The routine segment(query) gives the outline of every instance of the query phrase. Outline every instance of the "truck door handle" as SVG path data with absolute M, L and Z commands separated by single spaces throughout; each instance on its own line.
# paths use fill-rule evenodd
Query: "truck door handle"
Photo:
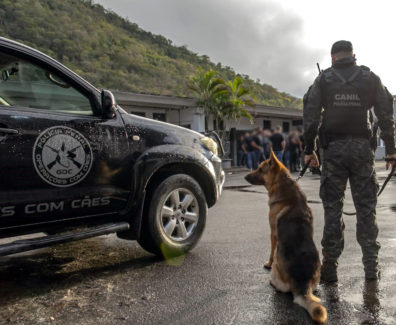
M 5 134 L 11 135 L 15 135 L 19 134 L 19 131 L 14 129 L 4 128 L 0 128 L 0 133 Z

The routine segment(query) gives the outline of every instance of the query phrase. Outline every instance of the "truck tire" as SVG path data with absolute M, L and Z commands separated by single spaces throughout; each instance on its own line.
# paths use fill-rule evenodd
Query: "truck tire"
M 200 186 L 192 177 L 184 174 L 177 174 L 169 177 L 162 181 L 157 188 L 153 191 L 148 203 L 148 213 L 143 221 L 141 235 L 137 242 L 146 250 L 154 254 L 167 258 L 181 255 L 192 249 L 198 242 L 205 228 L 207 213 L 207 205 L 205 195 Z

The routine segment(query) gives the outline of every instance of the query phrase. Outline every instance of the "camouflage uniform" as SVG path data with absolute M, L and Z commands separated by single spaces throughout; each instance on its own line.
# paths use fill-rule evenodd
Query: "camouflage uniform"
M 341 254 L 344 247 L 344 239 L 343 235 L 344 227 L 342 216 L 344 193 L 349 178 L 352 195 L 356 210 L 357 224 L 356 233 L 357 239 L 362 248 L 363 256 L 363 263 L 368 277 L 372 278 L 377 274 L 378 254 L 380 246 L 377 240 L 378 230 L 375 211 L 377 200 L 378 185 L 374 168 L 374 154 L 367 139 L 359 139 L 349 138 L 349 139 L 334 141 L 329 144 L 328 148 L 324 150 L 324 156 L 320 192 L 325 212 L 325 224 L 322 242 L 325 271 L 330 272 L 336 268 L 338 258 Z
M 396 152 L 395 145 L 393 111 L 393 99 L 378 77 L 367 68 L 356 66 L 355 59 L 351 57 L 339 60 L 329 69 L 320 74 L 304 97 L 304 125 L 306 149 L 305 154 L 311 154 L 315 149 L 315 140 L 317 136 L 319 124 L 326 126 L 324 134 L 324 152 L 320 194 L 323 203 L 325 215 L 325 223 L 322 242 L 323 256 L 322 276 L 327 272 L 332 280 L 337 280 L 336 270 L 337 266 L 337 260 L 344 247 L 342 209 L 347 181 L 350 181 L 353 199 L 357 214 L 357 239 L 362 248 L 363 256 L 363 262 L 367 278 L 376 278 L 378 269 L 378 253 L 380 246 L 377 241 L 378 229 L 376 219 L 376 210 L 378 185 L 374 168 L 374 153 L 370 145 L 370 137 L 365 135 L 371 132 L 367 118 L 363 114 L 373 107 L 381 132 L 381 138 L 384 140 L 387 154 L 392 154 Z M 342 86 L 334 86 L 336 78 L 327 80 L 326 73 L 331 75 L 332 68 L 336 68 L 336 75 L 343 74 L 344 80 L 349 78 L 352 73 L 358 75 L 357 69 L 361 69 L 366 78 L 358 78 L 348 86 L 348 91 L 352 93 L 354 88 L 358 94 L 346 95 L 340 95 L 337 91 L 342 93 L 344 83 L 338 83 Z M 355 109 L 347 106 L 354 106 L 357 99 L 361 101 L 360 106 Z M 356 120 L 352 115 L 355 111 L 358 114 Z M 344 99 L 339 103 L 333 104 L 340 98 Z M 347 102 L 350 97 L 354 102 Z M 359 127 L 362 131 L 359 136 Z

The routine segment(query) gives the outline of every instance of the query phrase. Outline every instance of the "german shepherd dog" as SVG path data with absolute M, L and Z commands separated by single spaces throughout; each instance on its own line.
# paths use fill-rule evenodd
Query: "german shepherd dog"
M 271 275 L 270 284 L 280 292 L 293 292 L 294 302 L 307 310 L 313 320 L 319 323 L 325 323 L 327 319 L 327 311 L 320 303 L 320 299 L 313 294 L 320 277 L 320 262 L 319 255 L 313 240 L 313 218 L 312 211 L 308 206 L 306 197 L 296 182 L 291 177 L 287 169 L 276 157 L 272 151 L 270 158 L 261 163 L 258 169 L 248 174 L 245 178 L 248 182 L 254 185 L 264 185 L 268 191 L 269 201 L 269 220 L 271 231 L 271 250 L 269 261 L 265 263 L 265 267 L 271 269 Z

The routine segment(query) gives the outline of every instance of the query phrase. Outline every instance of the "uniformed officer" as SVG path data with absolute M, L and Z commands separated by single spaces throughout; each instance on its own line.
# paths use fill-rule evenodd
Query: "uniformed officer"
M 373 136 L 369 120 L 370 110 L 373 106 L 385 147 L 387 157 L 396 159 L 395 138 L 395 128 L 393 114 L 393 97 L 382 84 L 380 78 L 364 66 L 357 66 L 352 44 L 348 41 L 338 41 L 331 47 L 332 67 L 322 72 L 317 78 L 304 97 L 304 110 L 303 114 L 305 135 L 305 162 L 311 161 L 312 166 L 319 166 L 315 151 L 315 140 L 319 130 L 319 139 L 324 151 L 320 193 L 324 208 L 325 223 L 322 242 L 323 252 L 321 279 L 328 282 L 337 282 L 337 261 L 344 248 L 342 209 L 347 181 L 349 180 L 353 199 L 357 215 L 357 225 L 356 234 L 363 253 L 363 262 L 366 280 L 377 279 L 379 275 L 378 264 L 378 253 L 380 246 L 377 240 L 378 230 L 376 218 L 376 209 L 378 185 L 374 167 L 374 153 L 370 145 L 370 138 Z M 388 162 L 387 169 L 391 166 Z

